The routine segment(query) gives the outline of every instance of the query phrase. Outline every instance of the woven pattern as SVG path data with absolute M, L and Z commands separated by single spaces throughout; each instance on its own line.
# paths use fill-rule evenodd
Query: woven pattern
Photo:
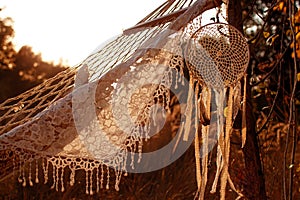
M 72 90 L 74 82 L 74 76 L 77 69 L 81 68 L 84 63 L 88 64 L 91 77 L 89 81 L 97 80 L 110 70 L 119 64 L 126 61 L 136 50 L 137 48 L 141 46 L 144 41 L 154 36 L 164 29 L 169 24 L 164 24 L 164 25 L 140 31 L 134 34 L 128 35 L 122 35 L 108 44 L 103 48 L 88 57 L 80 64 L 74 68 L 68 69 L 62 72 L 38 86 L 14 98 L 9 99 L 1 104 L 0 105 L 0 135 L 7 132 L 13 128 L 30 120 L 36 115 L 67 94 Z
M 73 87 L 75 73 L 84 63 L 89 65 L 90 77 L 89 81 L 94 81 L 102 77 L 106 73 L 119 64 L 126 61 L 146 40 L 155 36 L 167 28 L 170 23 L 166 23 L 155 27 L 154 28 L 144 29 L 133 34 L 127 35 L 122 35 L 109 43 L 104 47 L 87 58 L 79 65 L 72 69 L 68 69 L 38 86 L 16 97 L 10 99 L 0 104 L 0 135 L 7 132 L 13 128 L 30 120 L 36 115 L 59 99 L 63 97 L 71 91 Z M 175 0 L 167 6 L 165 5 L 159 8 L 144 19 L 145 22 L 177 11 L 180 9 L 188 7 L 196 1 L 194 0 Z M 190 25 L 188 29 L 195 29 L 193 25 Z M 188 31 L 190 35 L 192 31 Z
M 212 24 L 209 24 L 198 29 L 192 36 L 187 46 L 186 52 L 186 56 L 189 69 L 192 75 L 203 82 L 210 87 L 215 88 L 222 88 L 227 87 L 237 82 L 244 74 L 250 59 L 248 46 L 246 40 L 238 30 L 231 25 L 220 23 L 216 23 Z
M 121 35 L 116 39 L 111 42 L 99 51 L 94 53 L 84 60 L 82 62 L 78 67 L 80 67 L 84 64 L 87 64 L 89 66 L 90 76 L 89 82 L 97 80 L 110 70 L 117 66 L 118 64 L 126 62 L 138 48 L 140 48 L 144 42 L 160 33 L 168 27 L 169 23 L 166 23 L 153 28 L 149 28 L 141 30 L 133 34 L 127 35 Z
M 67 69 L 54 77 L 48 80 L 34 88 L 16 97 L 9 99 L 1 104 L 0 105 L 0 135 L 4 134 L 13 128 L 26 122 L 32 119 L 36 115 L 45 109 L 59 99 L 63 97 L 70 92 L 73 87 L 75 71 L 75 69 Z
M 169 0 L 171 1 L 166 1 L 163 5 L 155 10 L 143 19 L 141 22 L 147 22 L 152 20 L 155 19 L 171 14 L 180 10 L 188 7 L 192 5 L 197 0 Z
M 125 62 L 142 46 L 144 42 L 154 37 L 162 32 L 169 26 L 170 22 L 166 22 L 153 27 L 140 29 L 131 34 L 123 34 L 92 54 L 75 67 L 64 71 L 40 85 L 14 98 L 8 100 L 0 104 L 0 136 L 2 139 L 0 153 L 5 165 L 0 165 L 2 173 L 0 178 L 3 178 L 11 173 L 12 168 L 24 167 L 28 162 L 30 166 L 34 159 L 44 158 L 45 166 L 48 166 L 51 162 L 53 169 L 53 173 L 62 170 L 62 175 L 64 167 L 69 166 L 73 174 L 75 169 L 85 169 L 88 171 L 98 171 L 101 167 L 101 189 L 103 180 L 103 164 L 113 165 L 95 160 L 92 160 L 82 145 L 82 143 L 75 134 L 76 132 L 73 121 L 67 120 L 73 118 L 70 105 L 70 95 L 74 87 L 74 81 L 76 72 L 87 64 L 89 73 L 88 82 L 91 83 L 100 79 L 103 79 L 103 87 L 99 88 L 104 95 L 108 95 L 106 88 L 116 81 L 116 75 L 110 75 L 115 73 L 122 75 L 123 72 L 117 70 L 113 73 L 108 73 L 118 65 Z M 176 11 L 191 4 L 193 1 L 179 0 L 168 4 L 165 14 L 171 13 Z M 117 187 L 120 177 L 120 169 L 117 165 L 121 163 L 123 158 L 117 156 L 113 161 L 118 160 L 114 165 L 117 174 L 115 186 Z M 19 180 L 24 186 L 28 180 L 31 186 L 31 170 L 29 170 L 29 175 L 25 175 L 24 171 L 20 171 L 21 179 Z M 61 179 L 53 174 L 53 186 L 58 191 L 58 182 Z M 54 149 L 48 145 L 49 140 L 57 144 L 58 149 Z M 43 166 L 46 183 L 48 179 L 48 167 Z M 90 185 L 92 182 L 90 179 L 87 183 L 87 193 L 92 193 Z M 82 166 L 82 159 L 89 157 L 90 161 Z M 152 15 L 150 20 L 163 15 L 161 12 L 162 15 Z M 109 175 L 107 175 L 107 188 L 109 183 Z M 55 133 L 59 130 L 61 131 L 60 136 Z M 58 138 L 67 136 L 68 140 Z M 67 109 L 62 112 L 63 109 L 55 109 L 60 107 Z M 14 138 L 20 142 L 14 144 Z M 48 149 L 42 152 L 36 149 Z M 62 150 L 64 150 L 56 156 L 52 156 Z M 9 134 L 9 141 L 4 142 Z M 103 77 L 105 74 L 109 74 L 104 80 Z M 71 155 L 74 155 L 74 149 L 76 155 L 73 159 Z M 70 182 L 74 183 L 74 175 Z M 34 124 L 39 124 L 38 130 Z M 140 140 L 138 137 L 133 140 Z M 68 156 L 67 160 L 64 156 Z M 10 132 L 14 129 L 13 133 Z

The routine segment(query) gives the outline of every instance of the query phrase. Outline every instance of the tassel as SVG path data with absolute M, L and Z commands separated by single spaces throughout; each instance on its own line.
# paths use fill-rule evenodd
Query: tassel
M 214 90 L 215 96 L 215 102 L 217 106 L 217 133 L 218 141 L 217 154 L 217 158 L 216 162 L 217 168 L 215 177 L 212 188 L 211 193 L 215 193 L 219 178 L 222 170 L 224 166 L 225 145 L 224 136 L 224 117 L 223 119 L 224 113 L 224 91 L 222 91 Z
M 207 183 L 208 167 L 208 135 L 209 131 L 208 126 L 204 127 L 203 126 L 202 133 L 202 141 L 203 139 L 202 148 L 203 148 L 202 151 L 202 181 L 201 185 L 200 196 L 201 200 L 204 200 L 204 196 Z
M 226 191 L 226 187 L 228 180 L 229 173 L 228 170 L 229 166 L 230 146 L 230 138 L 232 127 L 232 122 L 233 102 L 233 88 L 232 85 L 229 89 L 229 93 L 228 106 L 226 119 L 225 132 L 225 145 L 223 158 L 224 160 L 224 164 L 221 175 L 221 179 L 220 198 L 221 200 L 225 200 Z
M 244 83 L 243 94 L 242 111 L 242 148 L 243 148 L 246 142 L 247 127 L 246 122 L 246 97 L 247 91 L 246 93 L 247 87 L 247 76 L 245 73 L 244 78 Z
M 187 103 L 186 110 L 186 114 L 185 112 L 186 118 L 185 129 L 183 139 L 183 141 L 188 141 L 189 134 L 191 127 L 192 116 L 193 100 L 193 90 L 194 82 L 193 77 L 190 73 L 190 85 L 188 93 Z
M 219 145 L 218 144 L 217 151 L 216 166 L 217 170 L 216 168 L 216 173 L 212 187 L 211 191 L 209 192 L 211 193 L 215 193 L 217 188 L 218 181 L 220 176 L 221 170 L 223 166 L 223 163 L 221 149 Z
M 202 180 L 200 194 L 200 199 L 203 200 L 204 200 L 204 196 L 207 183 L 208 169 L 208 154 L 209 132 L 209 125 L 205 126 L 203 126 L 202 131 L 202 141 L 203 139 L 202 148 Z M 209 88 L 205 88 L 206 90 L 204 93 L 205 97 L 204 101 L 206 105 L 205 108 L 205 112 L 209 117 L 210 115 L 210 109 L 211 97 L 210 90 L 207 89 Z M 198 104 L 199 106 L 201 105 L 199 104 Z
M 198 133 L 199 124 L 198 121 L 198 111 L 199 113 L 201 112 L 198 108 L 197 104 L 198 98 L 199 85 L 197 83 L 196 87 L 195 96 L 195 104 L 196 102 L 195 111 L 195 146 L 195 152 L 196 168 L 196 172 L 197 186 L 199 191 L 201 192 L 201 188 L 200 190 L 202 179 L 201 175 L 200 162 L 200 145 Z M 201 194 L 200 192 L 199 199 L 200 199 Z

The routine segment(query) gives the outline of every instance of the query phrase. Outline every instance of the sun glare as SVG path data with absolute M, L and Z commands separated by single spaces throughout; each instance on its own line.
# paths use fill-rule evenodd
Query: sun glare
M 15 34 L 14 43 L 17 49 L 25 45 L 32 46 L 34 51 L 42 54 L 44 60 L 58 62 L 62 61 L 71 66 L 75 65 L 81 61 L 87 56 L 96 48 L 104 42 L 121 33 L 123 29 L 129 28 L 134 25 L 146 15 L 164 2 L 164 0 L 147 0 L 107 1 L 89 0 L 73 1 L 47 0 L 43 1 L 31 0 L 22 1 L 18 0 L 2 0 L 0 4 L 0 8 L 4 8 L 1 12 L 1 17 L 11 17 L 14 21 L 14 26 Z

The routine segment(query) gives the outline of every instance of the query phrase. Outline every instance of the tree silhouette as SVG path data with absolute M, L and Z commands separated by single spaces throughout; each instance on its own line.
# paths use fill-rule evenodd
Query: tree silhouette
M 11 18 L 0 18 L 0 83 L 1 87 L 0 94 L 0 102 L 2 102 L 8 98 L 15 96 L 41 83 L 45 80 L 55 75 L 59 72 L 64 70 L 66 68 L 61 64 L 55 65 L 52 63 L 43 61 L 41 54 L 35 54 L 30 46 L 24 46 L 17 52 L 12 42 L 14 35 L 13 22 Z

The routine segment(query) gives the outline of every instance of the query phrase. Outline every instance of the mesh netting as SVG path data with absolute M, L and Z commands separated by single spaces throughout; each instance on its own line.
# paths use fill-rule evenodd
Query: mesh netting
M 196 1 L 194 0 L 172 0 L 170 1 L 166 1 L 165 4 L 164 4 L 155 10 L 147 16 L 142 20 L 141 19 L 140 23 L 148 22 L 154 19 L 156 19 L 164 16 L 169 15 L 175 12 L 181 11 L 181 10 L 185 9 L 190 6 Z
M 230 25 L 221 23 L 214 23 L 202 27 L 193 34 L 187 46 L 186 55 L 188 67 L 193 76 L 205 82 L 205 84 L 213 88 L 224 88 L 235 83 L 243 76 L 248 64 L 250 56 L 248 46 L 246 40 L 243 36 L 237 29 Z
M 48 80 L 34 88 L 16 97 L 9 99 L 1 104 L 0 105 L 0 135 L 4 134 L 13 128 L 26 122 L 30 120 L 39 113 L 45 109 L 59 99 L 63 97 L 67 94 L 71 92 L 74 82 L 74 77 L 76 70 L 70 68 L 60 73 L 54 77 Z
M 53 189 L 64 191 L 63 180 L 65 167 L 69 168 L 71 172 L 70 182 L 74 184 L 75 170 L 83 169 L 87 171 L 87 193 L 92 194 L 93 181 L 89 178 L 96 174 L 100 178 L 97 182 L 97 192 L 99 189 L 98 184 L 103 186 L 104 174 L 104 169 L 111 167 L 115 169 L 116 175 L 115 189 L 118 189 L 118 185 L 125 166 L 127 156 L 126 147 L 131 148 L 131 152 L 137 151 L 141 152 L 140 142 L 142 140 L 138 129 L 134 130 L 128 139 L 117 126 L 113 119 L 110 103 L 113 89 L 112 84 L 117 82 L 118 78 L 122 77 L 131 68 L 117 68 L 111 71 L 119 64 L 126 61 L 146 40 L 161 32 L 167 27 L 168 23 L 154 28 L 145 29 L 129 35 L 122 35 L 86 59 L 76 68 L 66 70 L 55 77 L 19 96 L 8 100 L 0 105 L 0 112 L 4 114 L 0 118 L 0 156 L 1 179 L 11 174 L 13 170 L 21 168 L 19 180 L 25 187 L 26 184 L 32 185 L 30 168 L 27 175 L 23 169 L 26 163 L 30 163 L 37 159 L 44 159 L 45 166 L 51 165 L 53 169 Z M 76 80 L 81 79 L 78 69 L 82 69 L 84 65 L 88 65 L 88 73 L 86 82 L 82 82 L 78 87 L 85 86 L 81 89 L 76 87 Z M 154 93 L 154 88 L 146 88 L 146 101 L 131 106 L 146 107 L 149 102 L 150 95 Z M 77 118 L 88 120 L 85 129 L 80 129 Z M 96 105 L 96 113 L 93 117 L 86 105 Z M 48 174 L 48 167 L 43 167 L 45 183 L 52 176 Z M 98 93 L 83 95 L 86 90 L 93 92 L 96 83 Z M 95 130 L 96 125 L 101 127 L 103 134 Z M 107 174 L 106 188 L 108 188 L 110 175 Z M 156 68 L 148 66 L 152 70 L 151 74 L 155 75 Z M 74 76 L 77 70 L 77 76 L 74 87 Z M 160 78 L 154 76 L 152 80 Z M 140 123 L 145 122 L 140 118 Z
M 89 64 L 90 77 L 89 81 L 94 81 L 102 77 L 106 73 L 119 64 L 126 61 L 146 40 L 154 36 L 162 31 L 167 27 L 168 23 L 153 28 L 145 29 L 129 35 L 122 35 L 109 43 L 104 47 L 87 58 L 75 68 L 67 69 L 56 76 L 48 80 L 36 87 L 16 97 L 10 99 L 0 104 L 0 135 L 19 125 L 23 124 L 48 107 L 56 101 L 72 91 L 76 71 L 85 64 Z M 114 79 L 110 81 L 113 83 Z

